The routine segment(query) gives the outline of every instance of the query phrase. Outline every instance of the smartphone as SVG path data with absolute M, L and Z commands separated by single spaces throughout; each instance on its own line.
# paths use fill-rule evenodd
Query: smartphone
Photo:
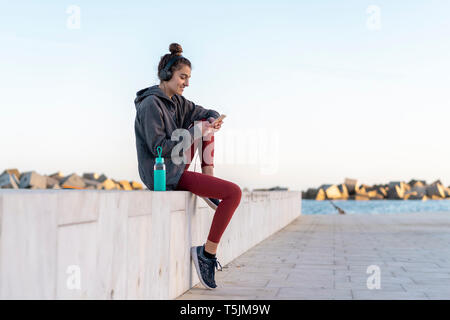
M 222 120 L 227 116 L 223 114 L 219 116 L 220 117 L 216 119 L 212 124 L 213 125 L 218 122 Z

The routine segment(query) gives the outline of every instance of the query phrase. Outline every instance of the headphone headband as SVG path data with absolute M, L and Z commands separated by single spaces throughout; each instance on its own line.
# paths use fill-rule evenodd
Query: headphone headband
M 183 57 L 181 55 L 177 55 L 173 57 L 172 57 L 167 64 L 164 69 L 167 71 L 169 70 L 169 69 L 172 65 L 174 63 L 179 59 Z

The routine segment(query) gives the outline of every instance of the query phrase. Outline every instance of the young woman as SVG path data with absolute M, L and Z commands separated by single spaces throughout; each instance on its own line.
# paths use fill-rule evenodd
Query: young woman
M 191 64 L 189 60 L 181 55 L 182 49 L 179 44 L 172 43 L 169 48 L 170 53 L 161 57 L 158 68 L 159 85 L 155 85 L 138 91 L 135 99 L 136 113 L 135 125 L 136 143 L 140 177 L 149 190 L 153 190 L 153 171 L 158 145 L 163 149 L 161 155 L 164 159 L 166 167 L 166 190 L 182 190 L 189 191 L 203 198 L 215 211 L 214 217 L 206 243 L 201 246 L 195 246 L 191 248 L 192 257 L 201 283 L 209 290 L 217 287 L 214 279 L 215 269 L 221 264 L 217 261 L 216 253 L 221 237 L 241 200 L 241 189 L 237 184 L 215 177 L 213 173 L 214 139 L 214 133 L 220 129 L 223 121 L 213 122 L 220 116 L 217 111 L 203 108 L 186 99 L 182 95 L 184 88 L 189 86 L 189 79 L 191 75 Z M 188 161 L 180 164 L 172 159 L 173 148 L 180 143 L 178 139 L 171 141 L 173 131 L 180 128 L 187 129 L 191 137 L 188 149 L 183 152 Z M 187 170 L 199 145 L 202 145 L 202 174 Z M 203 134 L 197 138 L 194 134 L 196 127 Z

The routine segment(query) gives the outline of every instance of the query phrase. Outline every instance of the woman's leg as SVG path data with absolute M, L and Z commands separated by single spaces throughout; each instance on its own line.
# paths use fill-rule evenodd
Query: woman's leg
M 212 246 L 217 245 L 219 243 L 223 233 L 224 232 L 240 202 L 242 193 L 240 188 L 237 184 L 215 177 L 199 173 L 186 170 L 182 175 L 176 189 L 181 190 L 189 191 L 199 196 L 206 197 L 212 197 L 222 199 L 217 208 L 215 213 L 207 240 L 213 243 Z M 216 253 L 205 250 L 212 254 Z
M 201 165 L 202 173 L 207 175 L 214 176 L 214 161 L 213 163 L 214 157 L 214 133 L 211 133 L 204 138 L 205 140 L 202 145 L 202 160 Z
M 215 254 L 221 237 L 237 207 L 240 202 L 242 192 L 239 186 L 231 182 L 208 175 L 205 171 L 210 170 L 214 167 L 213 163 L 214 149 L 214 135 L 212 134 L 203 138 L 207 141 L 202 142 L 202 170 L 203 174 L 188 171 L 190 163 L 186 164 L 185 170 L 178 183 L 177 190 L 187 190 L 199 196 L 216 198 L 222 200 L 216 210 L 205 247 L 206 251 L 211 254 Z M 197 146 L 192 145 L 186 152 L 193 160 Z
M 210 134 L 203 136 L 201 144 L 202 148 L 201 149 L 201 165 L 202 173 L 212 176 L 214 175 L 213 172 L 214 165 L 213 161 L 214 157 L 214 132 L 210 133 Z M 190 161 L 193 161 L 195 153 L 198 148 L 199 143 L 195 145 L 191 145 L 189 149 L 185 151 L 186 156 L 190 155 Z M 186 164 L 184 169 L 185 171 L 190 167 L 190 162 Z M 188 127 L 190 128 L 195 124 L 193 123 Z M 201 121 L 208 121 L 205 118 Z

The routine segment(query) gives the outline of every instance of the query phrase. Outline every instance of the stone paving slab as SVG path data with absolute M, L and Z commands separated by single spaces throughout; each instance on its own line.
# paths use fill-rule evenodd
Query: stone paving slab
M 285 299 L 289 300 L 312 299 L 326 300 L 337 299 L 378 299 L 399 300 L 450 299 L 450 213 L 406 213 L 396 214 L 310 215 L 302 215 L 283 229 L 258 244 L 224 267 L 222 272 L 216 272 L 216 281 L 218 288 L 211 290 L 205 289 L 200 283 L 177 298 L 181 300 L 232 299 L 252 300 L 263 299 Z M 367 271 L 369 266 L 379 267 L 380 288 L 369 289 L 368 284 L 376 285 L 377 281 L 372 281 L 375 274 Z M 217 255 L 220 262 L 220 251 Z

